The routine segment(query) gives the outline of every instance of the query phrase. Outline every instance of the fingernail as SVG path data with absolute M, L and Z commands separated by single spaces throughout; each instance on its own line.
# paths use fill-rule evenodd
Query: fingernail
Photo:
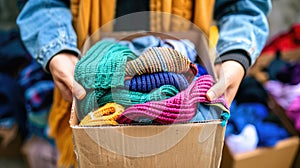
M 76 98 L 80 100 L 84 98 L 86 94 L 85 90 L 81 89 L 77 91 L 79 92 L 76 93 Z
M 207 94 L 207 98 L 211 101 L 215 99 L 215 93 L 212 91 L 208 91 Z

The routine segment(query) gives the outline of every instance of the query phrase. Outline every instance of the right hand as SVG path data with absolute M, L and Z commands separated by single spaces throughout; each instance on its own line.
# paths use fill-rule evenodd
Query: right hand
M 86 93 L 85 89 L 78 83 L 75 81 L 74 76 L 74 72 L 75 66 L 78 61 L 78 58 L 74 55 L 70 53 L 59 53 L 52 58 L 49 63 L 49 69 L 52 75 L 55 85 L 57 86 L 65 100 L 72 102 L 73 96 L 71 95 L 74 95 L 77 99 L 81 100 L 85 97 Z
M 226 104 L 230 107 L 231 104 L 236 94 L 240 84 L 244 76 L 245 72 L 243 66 L 239 63 L 235 61 L 231 60 L 229 60 L 215 66 L 216 70 L 219 80 L 214 85 L 214 86 L 209 89 L 206 95 L 207 97 L 210 101 L 214 100 L 218 98 L 224 94 L 226 102 Z

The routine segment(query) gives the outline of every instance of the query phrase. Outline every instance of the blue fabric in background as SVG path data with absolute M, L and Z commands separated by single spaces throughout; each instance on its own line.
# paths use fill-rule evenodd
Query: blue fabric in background
M 17 73 L 20 69 L 21 68 L 29 63 L 32 59 L 31 57 L 26 50 L 21 41 L 19 31 L 14 29 L 10 30 L 4 31 L 2 29 L 0 32 L 0 61 L 0 72 L 7 73 L 13 75 Z
M 268 121 L 267 118 L 270 115 L 269 110 L 264 104 L 260 103 L 245 103 L 237 104 L 235 100 L 231 106 L 230 110 L 231 114 L 231 118 L 228 121 L 228 123 L 226 129 L 225 136 L 227 136 L 231 134 L 240 134 L 241 132 L 247 124 L 251 124 L 255 126 L 258 135 L 259 143 L 258 141 L 258 146 L 265 146 L 270 147 L 274 146 L 277 142 L 277 141 L 281 140 L 290 136 L 286 129 L 284 128 L 278 123 Z
M 257 130 L 258 138 L 259 136 L 259 141 L 258 146 L 262 146 L 262 147 L 266 146 L 267 147 L 271 147 L 275 146 L 278 141 L 286 138 L 290 136 L 286 129 L 282 127 L 275 123 L 267 122 L 260 122 L 262 123 L 257 123 L 255 126 Z
M 39 65 L 36 61 L 32 61 L 29 65 L 24 68 L 20 73 L 18 82 L 24 91 L 25 104 L 27 117 L 28 137 L 35 135 L 43 138 L 47 140 L 52 144 L 54 144 L 53 139 L 49 138 L 47 131 L 48 131 L 48 119 L 50 108 L 52 104 L 53 98 L 54 83 L 52 79 L 52 76 L 44 71 L 41 65 Z
M 257 80 L 253 77 L 249 76 L 246 76 L 242 81 L 237 92 L 236 97 L 235 95 L 235 100 L 237 104 L 246 103 L 251 103 L 249 102 L 257 103 L 261 103 L 267 106 L 268 104 L 268 94 L 266 90 L 262 84 Z
M 3 73 L 0 72 L 0 126 L 4 127 L 8 127 L 13 126 L 13 123 L 16 123 L 18 125 L 20 133 L 23 138 L 26 136 L 28 129 L 27 131 L 26 122 L 27 120 L 24 100 L 23 93 L 21 88 L 18 84 L 16 79 L 11 76 L 7 74 Z
M 40 81 L 46 80 L 47 81 L 52 80 L 52 76 L 44 71 L 41 66 L 40 64 L 39 64 L 34 60 L 29 63 L 31 64 L 29 64 L 20 71 L 18 79 L 18 82 L 23 89 L 25 90 L 30 87 L 36 83 Z
M 232 105 L 230 109 L 231 111 L 231 118 L 229 119 L 230 123 L 231 123 L 235 126 L 235 130 L 236 130 L 235 134 L 239 134 L 247 124 L 252 124 L 254 125 L 263 122 L 264 119 L 268 116 L 269 112 L 266 106 L 260 103 L 241 103 L 243 104 L 236 105 Z

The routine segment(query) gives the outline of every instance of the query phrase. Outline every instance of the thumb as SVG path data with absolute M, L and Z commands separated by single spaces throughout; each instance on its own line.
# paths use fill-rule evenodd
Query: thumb
M 207 91 L 206 96 L 209 101 L 212 101 L 220 97 L 225 93 L 226 89 L 225 83 L 224 80 L 220 80 L 215 84 Z
M 81 100 L 86 96 L 86 92 L 84 88 L 78 83 L 74 80 L 74 83 L 72 92 L 75 97 L 80 100 Z

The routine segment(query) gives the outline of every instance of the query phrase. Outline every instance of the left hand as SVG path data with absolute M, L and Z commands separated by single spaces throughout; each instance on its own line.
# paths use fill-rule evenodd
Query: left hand
M 226 61 L 221 64 L 217 64 L 215 67 L 217 73 L 218 79 L 218 81 L 208 90 L 206 94 L 207 98 L 211 101 L 216 99 L 223 95 L 224 94 L 227 105 L 230 107 L 231 104 L 236 94 L 240 84 L 244 76 L 245 72 L 243 66 L 239 63 L 235 61 Z
M 50 61 L 49 65 L 49 69 L 53 77 L 55 84 L 60 91 L 64 99 L 70 102 L 72 102 L 73 95 L 78 99 L 80 100 L 84 98 L 86 94 L 85 90 L 80 84 L 75 81 L 74 76 L 74 72 L 75 66 L 78 61 L 78 57 L 70 53 L 63 52 L 54 56 Z

